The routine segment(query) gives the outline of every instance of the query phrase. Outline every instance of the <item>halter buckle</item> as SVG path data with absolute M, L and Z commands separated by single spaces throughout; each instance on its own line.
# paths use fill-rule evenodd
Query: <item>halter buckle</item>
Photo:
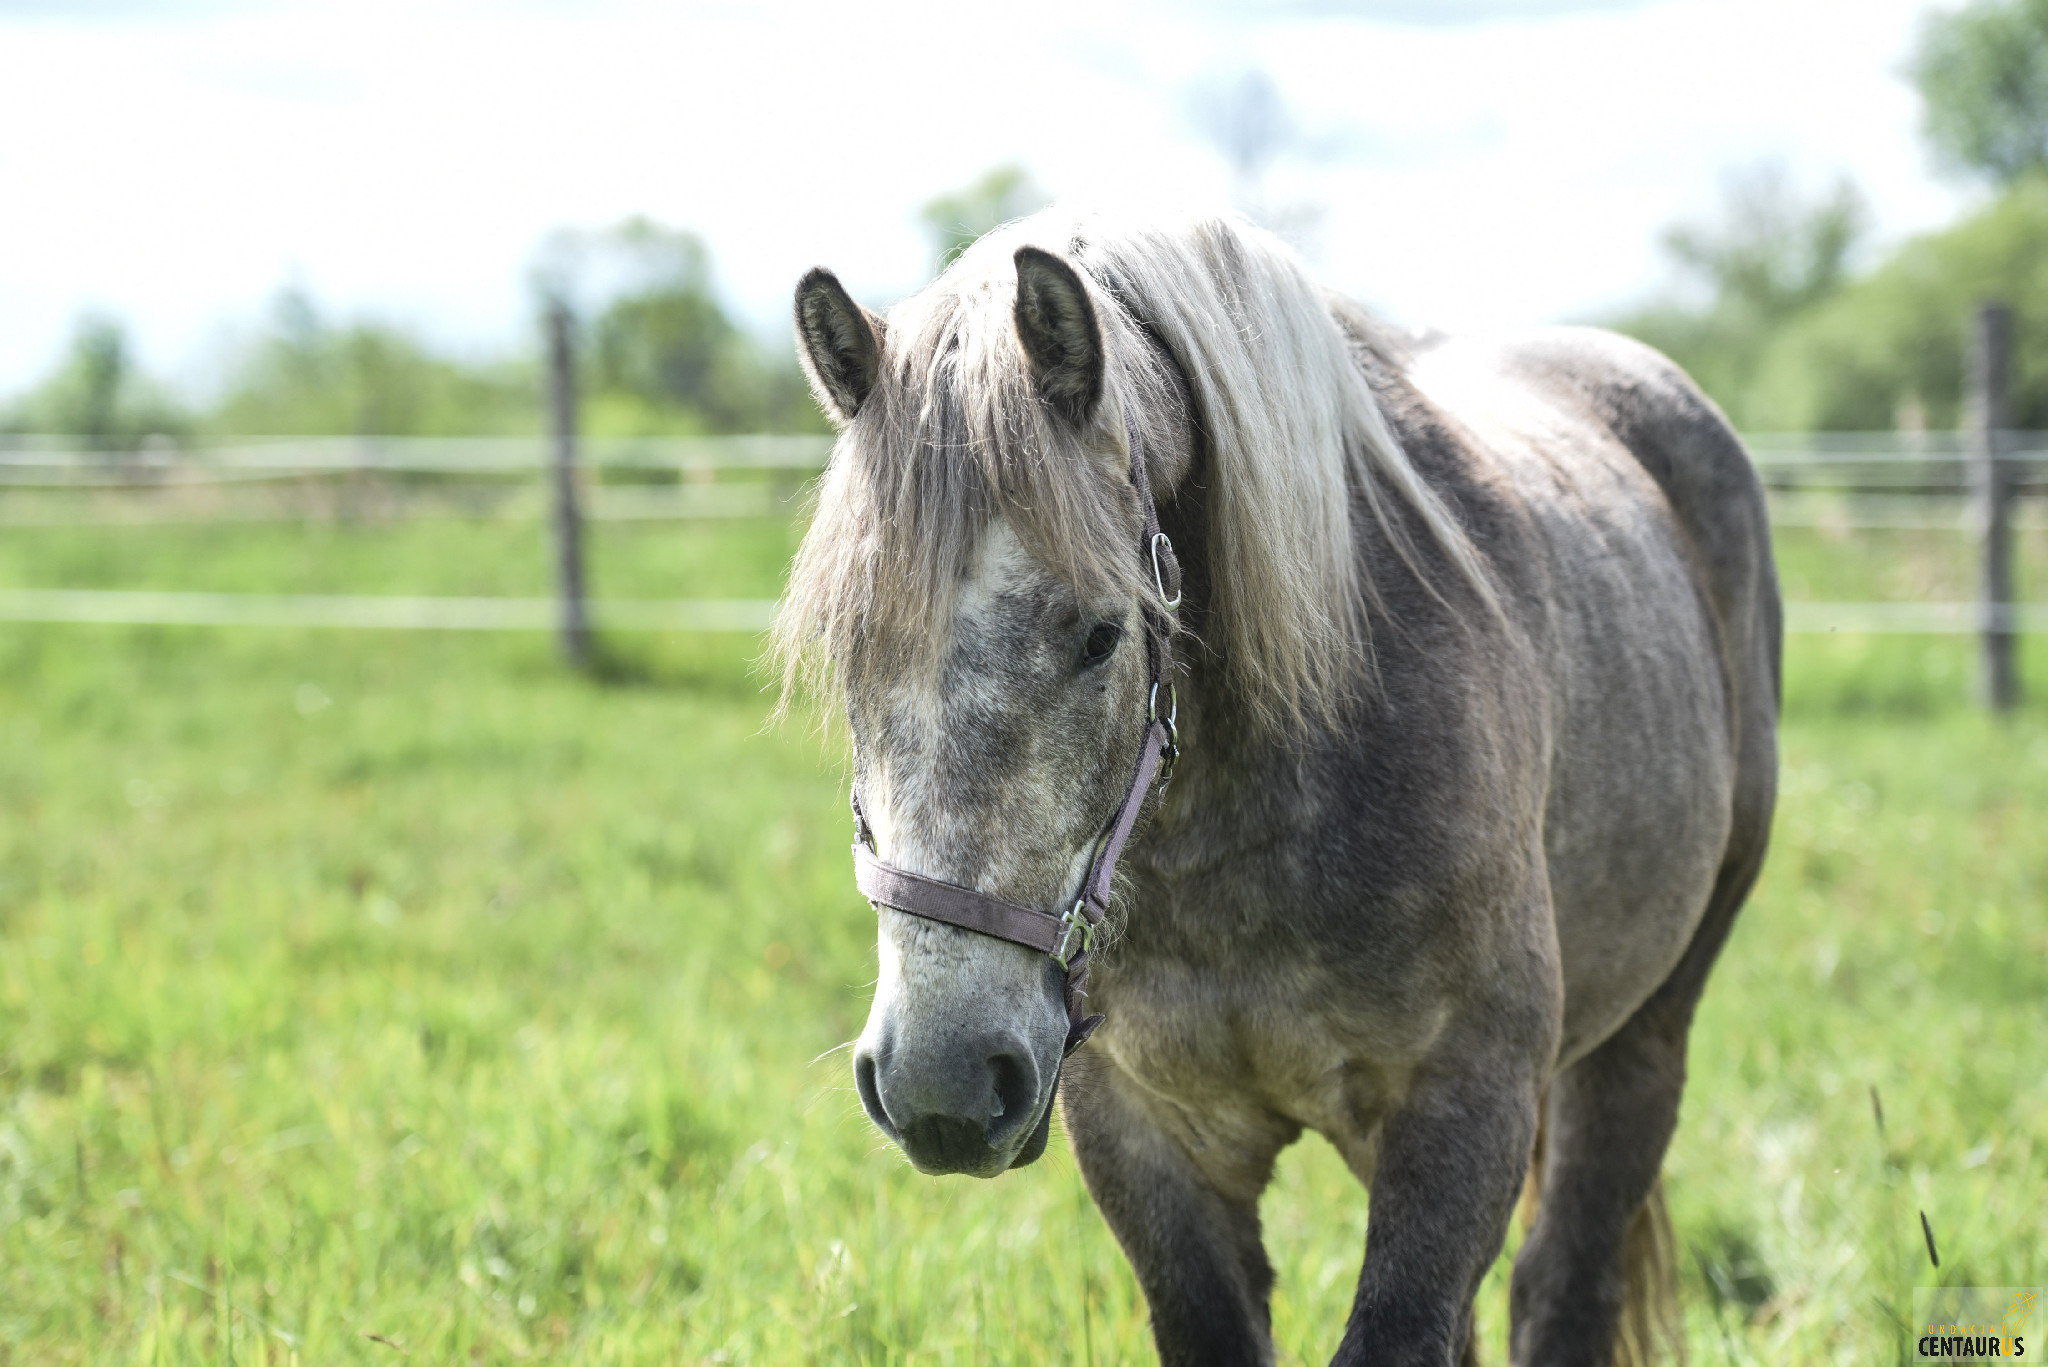
M 1149 551 L 1157 592 L 1164 607 L 1169 611 L 1177 609 L 1182 600 L 1182 594 L 1178 589 L 1169 597 L 1163 582 L 1163 573 L 1160 556 L 1160 545 L 1164 543 L 1170 558 L 1173 554 L 1172 542 L 1164 532 L 1155 532 L 1149 543 Z
M 1062 929 L 1061 939 L 1050 955 L 1063 971 L 1071 971 L 1070 964 L 1077 953 L 1086 954 L 1093 948 L 1098 927 L 1086 917 L 1083 899 L 1078 899 L 1059 922 Z M 1080 943 L 1076 951 L 1075 940 L 1078 935 Z

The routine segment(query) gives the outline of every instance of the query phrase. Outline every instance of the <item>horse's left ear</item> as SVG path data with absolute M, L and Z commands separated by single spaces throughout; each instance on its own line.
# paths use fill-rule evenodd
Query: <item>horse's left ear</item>
M 1102 397 L 1105 364 L 1101 332 L 1095 310 L 1082 280 L 1066 261 L 1042 249 L 1025 245 L 1014 254 L 1018 284 L 1014 322 L 1039 395 L 1076 426 L 1085 425 Z

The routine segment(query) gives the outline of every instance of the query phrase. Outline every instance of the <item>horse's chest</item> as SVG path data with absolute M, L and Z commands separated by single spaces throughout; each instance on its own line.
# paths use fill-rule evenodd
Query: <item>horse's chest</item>
M 1493 955 L 1509 928 L 1466 902 L 1506 906 L 1509 898 L 1483 896 L 1502 875 L 1462 876 L 1465 867 L 1439 860 L 1435 882 L 1387 851 L 1430 848 L 1429 821 L 1440 807 L 1411 796 L 1405 807 L 1386 801 L 1362 780 L 1357 801 L 1340 811 L 1303 799 L 1263 841 L 1246 840 L 1224 860 L 1164 842 L 1132 853 L 1132 898 L 1128 934 L 1104 955 L 1090 1004 L 1109 1018 L 1098 1038 L 1122 1071 L 1153 1093 L 1195 1111 L 1256 1109 L 1338 1139 L 1363 1135 L 1404 1091 L 1411 1072 L 1434 1049 L 1451 1014 L 1496 990 L 1464 967 L 1475 946 Z M 1475 839 L 1462 847 L 1467 858 L 1492 846 Z M 1394 814 L 1366 823 L 1356 811 Z
M 1367 1132 L 1388 1100 L 1398 1092 L 1409 1061 L 1423 1052 L 1432 1033 L 1433 1012 L 1383 1011 L 1351 994 L 1343 978 L 1312 962 L 1264 960 L 1238 966 L 1132 954 L 1110 968 L 1093 1000 L 1109 1017 L 1096 1039 L 1123 1071 L 1154 1093 L 1197 1113 L 1252 1108 L 1335 1137 Z

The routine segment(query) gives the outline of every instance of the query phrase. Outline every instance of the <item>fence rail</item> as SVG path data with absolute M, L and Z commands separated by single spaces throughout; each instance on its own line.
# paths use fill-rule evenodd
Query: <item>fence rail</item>
M 0 526 L 280 521 L 309 516 L 547 518 L 553 436 L 527 436 L 415 438 L 247 438 L 133 452 L 84 451 L 68 436 L 0 436 Z M 1772 499 L 1774 521 L 1783 526 L 1974 531 L 1978 518 L 1979 434 L 1966 432 L 1748 435 L 1745 439 Z M 596 521 L 789 517 L 797 513 L 803 479 L 824 467 L 832 438 L 805 434 L 700 437 L 581 437 L 577 455 L 583 470 L 582 515 Z M 111 590 L 0 589 L 0 621 L 453 630 L 540 630 L 559 624 L 557 599 L 192 593 Z M 2048 605 L 1957 602 L 1797 603 L 1787 604 L 1788 631 L 1941 634 L 2048 632 Z M 773 617 L 773 601 L 612 599 L 588 604 L 595 626 L 609 630 L 760 632 Z M 1998 457 L 2012 493 L 2048 492 L 2048 433 L 2003 433 Z M 2036 507 L 2012 519 L 2020 530 L 2048 529 L 2048 508 Z
M 553 600 L 184 594 L 67 590 L 0 590 L 0 620 L 505 629 L 558 625 L 566 657 L 579 667 L 589 658 L 588 623 L 690 630 L 760 630 L 769 613 L 761 602 L 587 602 L 582 559 L 584 519 L 752 517 L 792 514 L 798 477 L 824 467 L 832 441 L 824 436 L 602 437 L 581 432 L 571 318 L 560 300 L 548 310 L 549 429 L 529 434 L 443 438 L 253 437 L 182 447 L 161 441 L 134 452 L 85 451 L 64 436 L 0 434 L 0 525 L 419 516 L 550 516 L 556 553 L 557 593 Z M 1787 629 L 1805 632 L 1974 632 L 1981 638 L 1985 700 L 2002 711 L 2019 703 L 2018 640 L 2022 632 L 2048 630 L 2048 613 L 2017 601 L 2014 565 L 2021 495 L 2048 491 L 2048 433 L 2009 429 L 2010 308 L 1989 300 L 1972 313 L 1966 430 L 1882 433 L 1751 433 L 1744 437 L 1782 526 L 1968 528 L 1976 537 L 1982 591 L 1976 603 L 1787 603 Z
M 154 489 L 346 476 L 538 477 L 550 467 L 550 436 L 239 438 L 183 447 L 147 447 L 139 451 L 80 450 L 74 437 L 0 435 L 0 489 Z M 1775 491 L 1960 494 L 1970 490 L 1972 455 L 1969 432 L 1749 435 L 1745 438 L 1764 484 Z M 580 437 L 578 462 L 590 471 L 699 477 L 738 471 L 808 473 L 823 469 L 833 439 L 818 434 L 675 437 Z M 2000 459 L 2025 491 L 2048 491 L 2048 433 L 2005 433 Z
M 0 589 L 0 621 L 67 624 L 290 627 L 464 631 L 551 630 L 559 624 L 560 602 L 554 597 L 445 597 L 398 595 L 302 595 L 116 590 Z M 690 600 L 606 599 L 589 603 L 598 625 L 615 630 L 756 633 L 772 624 L 777 604 L 773 599 Z
M 353 465 L 399 467 L 418 461 L 437 468 L 444 462 L 480 468 L 538 468 L 548 459 L 550 435 L 537 433 L 475 436 L 227 436 L 180 444 L 161 440 L 137 450 L 84 449 L 73 434 L 0 434 L 0 464 L 41 462 L 103 464 L 205 460 L 234 464 L 323 468 Z M 668 464 L 693 462 L 722 465 L 821 464 L 834 439 L 827 434 L 760 434 L 581 436 L 589 464 Z M 1963 459 L 1971 454 L 1972 432 L 1971 431 L 1749 432 L 1741 438 L 1758 463 Z M 2048 451 L 2048 432 L 2006 432 L 2015 455 Z
M 446 597 L 399 595 L 300 595 L 124 590 L 0 589 L 0 622 L 69 624 L 482 631 L 552 630 L 559 624 L 559 599 L 542 597 Z M 1983 606 L 1973 602 L 1787 603 L 1786 630 L 1796 634 L 1877 634 L 1956 635 L 1976 633 L 1983 627 Z M 587 604 L 593 626 L 604 630 L 759 633 L 771 624 L 778 604 L 772 599 L 679 600 L 595 598 Z M 2011 605 L 1999 623 L 2008 631 L 2048 633 L 2048 604 Z
M 0 483 L 152 488 L 167 483 L 342 474 L 539 475 L 552 459 L 551 436 L 242 438 L 185 447 L 149 446 L 137 451 L 80 450 L 76 438 L 32 435 L 0 438 Z M 757 435 L 676 437 L 579 437 L 579 462 L 590 468 L 695 473 L 729 470 L 815 470 L 823 467 L 833 439 L 824 435 Z

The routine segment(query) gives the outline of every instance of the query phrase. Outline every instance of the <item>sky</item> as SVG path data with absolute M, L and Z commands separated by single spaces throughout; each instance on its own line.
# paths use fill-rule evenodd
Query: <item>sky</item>
M 528 345 L 535 249 L 548 232 L 644 215 L 703 234 L 732 308 L 765 335 L 781 330 L 793 281 L 820 262 L 877 307 L 914 291 L 930 271 L 918 207 L 1001 162 L 1019 162 L 1052 193 L 1116 208 L 1227 206 L 1245 191 L 1205 131 L 1219 95 L 1264 72 L 1296 133 L 1258 189 L 1259 203 L 1293 228 L 1317 274 L 1401 321 L 1480 329 L 1600 316 L 1667 283 L 1655 240 L 1663 224 L 1710 211 L 1730 171 L 1773 159 L 1815 191 L 1850 175 L 1867 195 L 1880 244 L 1944 222 L 1968 202 L 1965 191 L 1936 177 L 1920 146 L 1918 102 L 1900 73 L 1926 0 L 1033 0 L 1028 6 L 925 0 L 652 3 L 599 0 L 0 0 L 0 395 L 22 389 L 54 365 L 81 310 L 124 318 L 148 368 L 199 394 L 281 285 L 302 286 L 332 314 L 393 320 L 466 357 L 504 354 Z

